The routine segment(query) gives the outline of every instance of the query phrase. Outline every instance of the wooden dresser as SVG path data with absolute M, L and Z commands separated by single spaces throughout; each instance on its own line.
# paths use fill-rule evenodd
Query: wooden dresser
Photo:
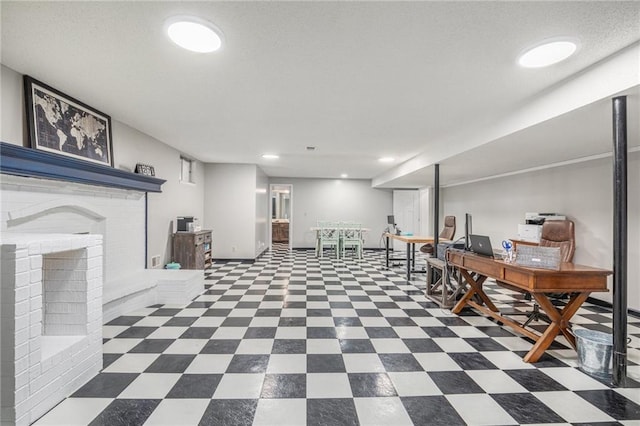
M 196 232 L 178 232 L 173 234 L 173 261 L 179 263 L 182 269 L 206 269 L 211 267 L 212 263 L 212 230 L 203 230 Z
M 272 222 L 272 242 L 289 242 L 289 222 Z

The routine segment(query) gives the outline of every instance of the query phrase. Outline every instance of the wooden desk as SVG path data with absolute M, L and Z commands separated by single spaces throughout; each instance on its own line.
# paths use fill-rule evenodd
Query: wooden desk
M 406 236 L 389 233 L 385 233 L 384 236 L 386 239 L 385 249 L 386 259 L 386 268 L 389 269 L 389 255 L 390 239 L 394 239 L 406 243 L 406 258 L 402 259 L 395 259 L 398 260 L 406 260 L 407 281 L 410 281 L 412 272 L 418 272 L 414 271 L 415 265 L 415 243 L 423 244 L 435 242 L 433 237 L 410 236 Z
M 464 296 L 451 310 L 458 315 L 467 304 L 502 323 L 511 327 L 517 332 L 532 339 L 536 342 L 523 359 L 527 362 L 537 362 L 559 333 L 563 334 L 575 349 L 575 338 L 570 329 L 569 321 L 592 292 L 607 292 L 607 276 L 612 274 L 612 271 L 569 263 L 562 263 L 559 270 L 538 269 L 520 266 L 458 250 L 447 250 L 447 257 L 449 265 L 457 267 L 465 281 L 470 287 Z M 530 293 L 552 321 L 541 335 L 524 327 L 521 323 L 502 315 L 483 290 L 482 285 L 487 278 L 493 278 Z M 561 309 L 556 308 L 548 297 L 548 293 L 571 293 L 570 301 Z M 480 302 L 472 300 L 473 295 L 479 295 Z M 472 277 L 472 273 L 477 273 L 477 278 Z

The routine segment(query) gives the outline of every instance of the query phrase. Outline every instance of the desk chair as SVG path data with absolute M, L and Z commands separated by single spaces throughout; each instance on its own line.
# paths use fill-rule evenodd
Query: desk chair
M 455 234 L 456 228 L 456 220 L 455 216 L 445 216 L 444 221 L 444 227 L 439 235 L 439 238 L 447 240 L 452 240 Z M 435 251 L 434 247 L 432 243 L 428 243 L 419 248 L 421 252 L 430 255 L 435 255 Z
M 561 262 L 572 262 L 575 251 L 575 229 L 574 222 L 570 220 L 550 220 L 543 223 L 539 245 L 542 247 L 556 247 L 560 248 L 560 252 Z M 535 320 L 543 320 L 550 323 L 550 320 L 541 312 L 538 304 L 534 302 L 533 310 L 523 325 L 524 326 Z M 524 295 L 526 300 L 531 300 L 531 294 L 528 293 Z

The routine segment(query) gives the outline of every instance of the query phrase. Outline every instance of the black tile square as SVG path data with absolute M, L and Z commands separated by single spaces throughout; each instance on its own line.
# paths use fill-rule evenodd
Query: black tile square
M 208 341 L 199 353 L 204 354 L 234 354 L 237 349 L 239 345 L 241 340 L 237 339 L 214 339 Z
M 306 317 L 281 317 L 278 326 L 283 327 L 305 327 L 306 325 Z
M 450 329 L 446 327 L 420 327 L 428 336 L 432 338 L 449 337 L 457 337 L 459 336 Z
M 164 326 L 188 327 L 190 326 L 199 318 L 197 317 L 172 317 L 172 318 L 167 321 L 167 322 L 162 325 Z
M 307 303 L 302 301 L 285 301 L 283 304 L 283 308 L 290 309 L 306 309 L 307 305 Z
M 307 316 L 310 317 L 331 317 L 331 310 L 329 309 L 307 309 Z
M 306 374 L 266 374 L 264 380 L 261 394 L 261 398 L 273 399 L 274 398 L 306 398 Z
M 482 370 L 497 369 L 497 367 L 485 357 L 479 353 L 448 353 L 449 357 L 455 361 L 464 370 Z
M 103 364 L 102 368 L 105 369 L 115 361 L 123 355 L 121 354 L 113 354 L 103 353 Z
M 225 373 L 262 373 L 266 372 L 269 359 L 269 355 L 234 355 Z
M 151 334 L 159 328 L 157 327 L 140 327 L 132 326 L 122 332 L 115 337 L 118 338 L 146 338 Z
M 207 309 L 211 307 L 214 303 L 215 302 L 207 301 L 194 301 L 187 306 L 187 308 L 203 308 Z
M 302 354 L 306 353 L 306 339 L 275 339 L 274 342 L 271 353 L 274 354 Z
M 353 398 L 341 398 L 339 399 L 307 399 L 307 426 L 359 426 L 358 415 Z
M 240 301 L 235 305 L 235 309 L 256 309 L 260 306 L 260 302 L 256 302 Z
M 333 309 L 352 309 L 353 307 L 352 303 L 350 302 L 330 302 L 330 308 Z
M 533 395 L 529 393 L 509 393 L 505 394 L 492 394 L 491 397 L 512 417 L 520 424 L 564 423 L 564 419 L 543 403 Z
M 142 316 L 121 316 L 112 320 L 105 325 L 127 326 L 131 326 L 138 322 L 139 321 L 145 317 Z
M 410 418 L 415 425 L 456 426 L 466 426 L 466 424 L 452 405 L 448 401 L 445 396 L 439 395 L 435 396 L 426 396 L 404 397 L 400 398 Z
M 551 377 L 536 369 L 527 369 L 525 370 L 505 370 L 506 375 L 507 374 L 526 389 L 531 392 L 563 391 L 568 389 L 553 379 Z
M 217 300 L 227 302 L 236 301 L 240 301 L 242 297 L 242 295 L 223 295 Z
M 172 317 L 182 311 L 182 309 L 166 308 L 160 308 L 149 315 L 152 316 L 168 316 Z
M 270 339 L 274 338 L 278 327 L 249 327 L 246 331 L 243 338 L 246 339 Z
M 482 352 L 495 351 L 506 351 L 507 349 L 499 343 L 491 338 L 465 338 L 464 340 L 468 343 L 475 349 Z
M 205 398 L 210 399 L 213 395 L 222 378 L 223 374 L 183 374 L 168 393 L 166 398 Z
M 203 316 L 208 317 L 206 316 L 226 317 L 231 313 L 231 309 L 223 309 L 209 308 L 211 309 L 206 309 L 208 310 L 204 312 Z
M 404 312 L 410 317 L 431 317 L 432 315 L 427 311 L 423 309 L 404 309 Z
M 431 339 L 419 339 L 403 339 L 403 342 L 412 353 L 419 353 L 440 352 L 444 351 Z
M 221 327 L 248 327 L 253 319 L 252 317 L 228 317 L 222 322 Z
M 161 353 L 168 348 L 171 344 L 175 342 L 175 339 L 145 339 L 138 344 L 129 351 L 129 353 Z
M 279 317 L 281 314 L 282 310 L 280 309 L 258 309 L 255 315 L 257 317 Z
M 386 319 L 388 323 L 392 326 L 417 326 L 417 325 L 411 318 L 403 317 L 387 317 Z
M 343 327 L 362 326 L 362 323 L 359 317 L 335 317 L 333 318 L 335 327 Z
M 342 355 L 338 354 L 307 354 L 307 373 L 321 373 L 342 372 L 346 372 L 346 370 Z
M 383 397 L 398 396 L 391 380 L 386 373 L 349 373 L 348 376 L 353 396 L 356 397 Z
M 506 329 L 499 326 L 479 326 L 475 328 L 490 337 L 513 337 L 515 333 L 512 333 Z
M 470 326 L 470 324 L 459 317 L 436 317 L 440 322 L 447 326 Z
M 116 399 L 109 404 L 89 425 L 91 426 L 124 425 L 142 425 L 161 402 L 159 399 Z
M 576 391 L 575 393 L 610 416 L 617 420 L 622 421 L 640 420 L 640 405 L 627 398 L 611 389 L 599 390 Z
M 258 401 L 257 399 L 214 399 L 211 400 L 200 421 L 200 426 L 252 426 Z
M 428 372 L 429 375 L 434 382 L 442 392 L 444 394 L 458 394 L 481 393 L 485 393 L 483 389 L 464 371 L 442 371 L 440 372 Z
M 357 312 L 358 317 L 382 317 L 382 313 L 377 309 L 356 309 L 356 314 Z
M 179 337 L 182 339 L 210 339 L 214 332 L 216 331 L 217 327 L 190 327 Z
M 342 339 L 339 341 L 342 353 L 376 353 L 375 349 L 369 339 Z
M 307 327 L 307 338 L 322 339 L 333 338 L 337 338 L 335 328 L 331 327 Z
M 412 354 L 378 354 L 378 358 L 379 357 L 387 372 L 400 372 L 423 371 L 422 367 Z
M 137 378 L 139 374 L 137 373 L 100 373 L 71 395 L 73 397 L 108 398 L 115 398 Z
M 399 337 L 392 327 L 365 327 L 365 331 L 370 338 L 397 338 Z
M 148 373 L 183 373 L 193 360 L 196 355 L 168 354 L 162 354 L 143 372 Z
M 351 295 L 349 296 L 348 296 L 350 301 L 355 302 L 370 302 L 371 300 L 372 299 L 368 296 L 362 295 Z

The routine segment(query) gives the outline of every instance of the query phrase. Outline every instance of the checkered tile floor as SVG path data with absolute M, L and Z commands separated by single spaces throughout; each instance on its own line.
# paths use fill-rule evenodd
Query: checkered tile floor
M 632 387 L 616 389 L 577 370 L 577 354 L 559 337 L 541 361 L 531 366 L 520 359 L 530 348 L 532 343 L 470 310 L 457 317 L 424 298 L 424 274 L 407 283 L 401 270 L 385 271 L 382 252 L 367 251 L 364 260 L 316 259 L 312 251 L 275 250 L 253 263 L 232 262 L 216 263 L 206 278 L 206 291 L 187 306 L 155 305 L 113 320 L 104 326 L 104 371 L 40 419 L 36 424 L 145 425 L 464 425 L 572 424 L 640 425 L 640 319 L 629 316 L 629 374 Z M 609 310 L 586 303 L 574 318 L 574 326 L 611 331 L 612 316 Z M 494 299 L 524 311 L 530 306 L 517 294 L 490 284 Z

